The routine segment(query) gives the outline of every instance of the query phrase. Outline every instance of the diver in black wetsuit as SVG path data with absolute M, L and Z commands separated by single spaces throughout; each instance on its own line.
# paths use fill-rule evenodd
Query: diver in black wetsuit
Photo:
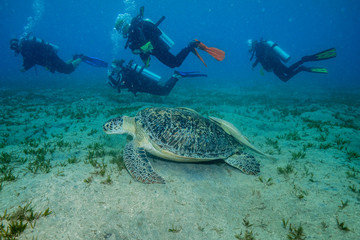
M 131 92 L 136 96 L 137 92 L 149 93 L 155 95 L 163 96 L 167 96 L 173 88 L 179 79 L 186 77 L 191 77 L 208 76 L 197 72 L 181 72 L 177 71 L 168 79 L 166 83 L 162 85 L 159 83 L 160 77 L 145 69 L 136 64 L 131 61 L 126 65 L 124 65 L 125 60 L 114 60 L 111 67 L 108 72 L 108 84 L 119 91 L 120 93 L 121 89 L 127 89 Z
M 72 73 L 81 62 L 83 60 L 80 58 L 73 59 L 65 62 L 58 57 L 57 52 L 57 46 L 46 42 L 35 37 L 25 37 L 27 38 L 15 39 L 10 39 L 10 49 L 14 51 L 16 55 L 20 53 L 23 57 L 23 66 L 21 70 L 23 73 L 36 65 L 39 65 L 45 67 L 53 73 L 56 71 L 62 73 L 68 74 Z
M 174 43 L 157 27 L 163 21 L 165 17 L 163 17 L 155 24 L 147 19 L 143 19 L 143 6 L 140 9 L 140 14 L 132 19 L 130 24 L 123 14 L 119 15 L 115 24 L 115 29 L 122 34 L 124 38 L 127 38 L 127 42 L 125 48 L 129 47 L 134 54 L 139 54 L 146 67 L 150 66 L 149 65 L 151 55 L 155 56 L 161 62 L 171 68 L 179 67 L 183 62 L 190 52 L 194 51 L 200 42 L 195 40 L 189 43 L 189 45 L 181 50 L 175 57 L 169 50 Z
M 327 70 L 328 69 L 316 67 L 308 67 L 302 66 L 303 63 L 313 61 L 318 61 L 336 57 L 336 49 L 334 48 L 329 49 L 310 56 L 305 56 L 299 61 L 293 64 L 289 67 L 285 66 L 281 61 L 287 62 L 290 58 L 290 56 L 280 48 L 274 42 L 261 40 L 260 41 L 252 40 L 248 40 L 249 51 L 252 55 L 250 61 L 251 61 L 255 55 L 256 59 L 252 66 L 253 69 L 260 62 L 263 68 L 268 72 L 272 72 L 284 82 L 286 82 L 290 79 L 297 74 L 302 71 L 317 73 L 328 73 Z

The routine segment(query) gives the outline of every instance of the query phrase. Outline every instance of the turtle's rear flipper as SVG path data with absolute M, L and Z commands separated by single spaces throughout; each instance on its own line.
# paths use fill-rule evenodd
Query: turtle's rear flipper
M 156 173 L 153 169 L 144 149 L 136 147 L 133 141 L 125 146 L 123 155 L 124 163 L 128 171 L 132 176 L 134 178 L 138 181 L 143 183 L 150 184 L 154 183 L 163 184 L 165 183 L 164 179 Z
M 253 156 L 244 152 L 240 153 L 237 153 L 224 160 L 226 163 L 238 169 L 244 173 L 246 174 L 253 175 L 258 175 L 260 172 L 260 165 Z

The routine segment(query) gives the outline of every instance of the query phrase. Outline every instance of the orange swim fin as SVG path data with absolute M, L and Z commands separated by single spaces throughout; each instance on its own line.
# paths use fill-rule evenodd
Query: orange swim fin
M 202 62 L 205 66 L 206 68 L 207 66 L 202 57 L 201 57 L 196 49 L 193 49 L 192 51 Z
M 220 61 L 224 60 L 225 56 L 225 52 L 219 49 L 212 47 L 207 47 L 206 45 L 199 41 L 198 46 L 198 48 L 205 51 L 217 60 Z M 196 38 L 195 41 L 198 41 Z

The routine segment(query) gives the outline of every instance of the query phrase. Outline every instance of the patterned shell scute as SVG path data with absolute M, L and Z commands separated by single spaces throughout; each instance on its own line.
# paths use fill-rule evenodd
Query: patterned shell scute
M 209 158 L 223 158 L 231 155 L 238 150 L 240 145 L 232 136 L 228 134 L 219 126 L 210 120 L 190 110 L 185 109 L 163 108 L 149 108 L 139 111 L 135 118 L 136 123 L 141 125 L 145 132 L 153 142 L 160 146 L 160 148 L 171 152 L 180 156 L 204 159 Z

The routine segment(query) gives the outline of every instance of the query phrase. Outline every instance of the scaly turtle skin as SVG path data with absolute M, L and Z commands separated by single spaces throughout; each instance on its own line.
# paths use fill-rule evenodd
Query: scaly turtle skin
M 210 119 L 203 117 L 193 110 L 184 108 L 175 108 L 155 107 L 140 110 L 135 117 L 123 116 L 109 120 L 103 126 L 104 131 L 108 134 L 122 134 L 126 133 L 133 136 L 133 140 L 126 145 L 124 151 L 124 162 L 127 169 L 132 176 L 137 180 L 144 183 L 165 183 L 164 179 L 154 171 L 148 158 L 147 153 L 167 160 L 183 162 L 199 162 L 223 159 L 225 162 L 247 174 L 255 175 L 260 172 L 259 164 L 254 157 L 244 152 L 243 148 L 248 147 L 257 152 L 264 155 L 252 145 L 247 140 L 232 124 L 223 120 L 212 117 Z

